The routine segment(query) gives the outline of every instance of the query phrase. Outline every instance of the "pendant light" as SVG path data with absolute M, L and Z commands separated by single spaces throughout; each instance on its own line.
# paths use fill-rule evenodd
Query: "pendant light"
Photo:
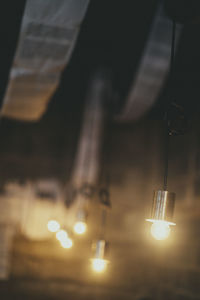
M 73 228 L 75 233 L 78 235 L 82 235 L 86 233 L 87 229 L 87 224 L 88 206 L 88 202 L 91 197 L 92 197 L 93 191 L 92 187 L 90 185 L 86 184 L 78 191 L 77 198 L 78 198 L 77 200 L 79 203 L 79 207 L 77 211 L 76 220 L 76 221 Z
M 100 202 L 101 208 L 101 224 L 99 238 L 93 245 L 92 249 L 93 251 L 93 258 L 91 259 L 93 272 L 94 271 L 98 273 L 101 273 L 105 271 L 109 262 L 107 258 L 108 248 L 108 242 L 106 242 L 105 237 L 106 226 L 107 216 L 108 211 L 111 207 L 110 199 L 108 189 L 101 189 L 99 193 Z
M 109 262 L 106 258 L 105 256 L 108 245 L 105 240 L 98 240 L 94 246 L 94 257 L 91 259 L 92 265 L 93 272 L 94 271 L 98 273 L 101 273 L 105 271 Z
M 72 247 L 73 246 L 73 242 L 71 238 L 69 236 L 68 232 L 64 229 L 59 229 L 61 230 L 57 231 L 56 235 L 56 239 L 60 242 L 60 244 L 63 248 L 68 249 Z
M 106 108 L 105 120 L 106 125 L 105 126 L 106 130 L 104 129 L 105 134 L 104 137 L 104 149 L 102 167 L 101 181 L 101 186 L 99 190 L 99 202 L 101 210 L 101 219 L 99 232 L 97 241 L 93 243 L 92 248 L 93 256 L 91 260 L 93 272 L 102 273 L 106 270 L 109 263 L 108 256 L 108 251 L 109 245 L 106 239 L 106 235 L 107 219 L 108 213 L 111 208 L 110 193 L 109 194 L 110 186 L 109 166 L 110 160 L 110 155 L 109 150 L 111 146 L 111 141 L 112 119 L 112 108 L 111 97 L 108 97 L 106 103 L 107 107 Z
M 77 215 L 77 219 L 75 224 L 74 225 L 74 232 L 79 235 L 80 235 L 84 234 L 87 230 L 87 222 L 86 224 L 87 215 L 86 210 L 83 208 L 82 208 L 78 210 Z
M 53 219 L 51 220 L 49 220 L 47 224 L 47 227 L 49 231 L 53 233 L 57 232 L 60 228 L 60 225 L 58 221 Z
M 170 226 L 177 225 L 173 221 L 173 217 L 175 202 L 175 193 L 167 191 L 168 171 L 169 149 L 169 142 L 170 136 L 174 133 L 171 129 L 171 124 L 169 114 L 169 108 L 165 114 L 164 120 L 166 129 L 166 135 L 165 139 L 166 143 L 165 148 L 165 164 L 163 188 L 162 190 L 155 191 L 154 194 L 152 208 L 150 218 L 146 220 L 152 223 L 151 229 L 151 233 L 153 237 L 157 240 L 164 240 L 168 238 L 170 234 Z M 171 56 L 170 63 L 170 83 L 172 83 L 173 67 L 174 62 L 175 46 L 175 40 L 176 24 L 173 20 L 172 31 Z M 172 86 L 169 87 L 172 89 Z

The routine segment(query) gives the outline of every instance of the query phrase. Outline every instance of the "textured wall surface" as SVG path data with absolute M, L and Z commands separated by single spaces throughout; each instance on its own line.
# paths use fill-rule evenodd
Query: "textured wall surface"
M 169 190 L 176 192 L 177 198 L 175 212 L 175 220 L 177 225 L 173 230 L 169 239 L 164 242 L 157 242 L 152 239 L 149 233 L 149 225 L 145 220 L 149 213 L 154 189 L 162 188 L 162 182 L 163 166 L 162 162 L 163 154 L 162 123 L 155 121 L 145 121 L 134 126 L 126 125 L 114 125 L 111 131 L 108 147 L 110 152 L 107 164 L 111 177 L 111 191 L 112 209 L 109 217 L 106 235 L 110 245 L 109 257 L 111 262 L 106 272 L 101 275 L 95 275 L 91 269 L 89 259 L 91 255 L 90 246 L 98 231 L 99 213 L 95 197 L 91 205 L 89 221 L 89 230 L 86 236 L 82 238 L 75 238 L 72 250 L 62 250 L 54 239 L 44 242 L 31 242 L 19 235 L 15 239 L 12 257 L 11 277 L 9 281 L 0 283 L 0 292 L 3 300 L 12 299 L 57 299 L 96 299 L 179 300 L 192 300 L 200 298 L 200 262 L 199 219 L 200 211 L 198 183 L 199 172 L 197 167 L 199 158 L 196 136 L 198 132 L 193 130 L 192 126 L 186 135 L 172 138 L 170 148 L 169 183 Z

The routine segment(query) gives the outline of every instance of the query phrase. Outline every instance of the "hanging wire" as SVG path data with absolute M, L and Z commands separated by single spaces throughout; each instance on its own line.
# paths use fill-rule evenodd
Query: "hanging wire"
M 106 230 L 107 218 L 108 211 L 111 207 L 110 196 L 109 192 L 110 184 L 110 175 L 109 175 L 107 163 L 108 163 L 108 151 L 106 151 L 106 160 L 104 156 L 104 163 L 102 175 L 102 187 L 100 188 L 99 195 L 101 207 L 101 216 L 100 233 L 100 237 L 101 239 L 105 239 Z M 108 147 L 108 144 L 106 144 L 106 147 Z
M 168 177 L 168 172 L 169 152 L 169 147 L 171 131 L 170 130 L 169 110 L 169 107 L 168 107 L 166 111 L 164 116 L 165 130 L 165 150 L 164 169 L 164 173 L 163 190 L 167 191 Z M 170 69 L 169 73 L 170 83 L 169 87 L 170 91 L 169 96 L 171 100 L 169 106 L 170 106 L 173 101 L 172 96 L 173 98 L 172 86 L 174 71 L 174 67 L 175 47 L 175 41 L 176 27 L 176 23 L 173 19 L 172 24 L 172 33 L 171 48 L 170 65 Z
M 101 192 L 100 199 L 102 207 L 101 214 L 101 218 L 100 235 L 100 239 L 105 239 L 106 230 L 107 220 L 108 209 L 109 209 L 111 205 L 110 204 L 109 192 L 106 190 L 102 190 Z
M 165 151 L 164 168 L 164 173 L 163 190 L 165 191 L 167 190 L 168 176 L 168 170 L 169 154 L 169 145 L 170 139 L 168 127 L 168 124 L 167 124 L 165 129 L 166 133 L 165 140 Z
M 101 216 L 100 233 L 100 237 L 101 239 L 105 239 L 107 220 L 108 211 L 111 207 L 110 196 L 109 189 L 110 191 L 110 177 L 108 165 L 109 164 L 110 156 L 109 150 L 111 139 L 110 135 L 111 127 L 111 104 L 108 98 L 107 107 L 106 122 L 106 126 L 104 144 L 103 161 L 102 168 L 101 183 L 101 187 L 99 193 L 100 202 L 101 206 Z

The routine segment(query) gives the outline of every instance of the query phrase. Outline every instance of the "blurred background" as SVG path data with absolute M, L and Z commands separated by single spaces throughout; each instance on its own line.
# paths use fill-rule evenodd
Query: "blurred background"
M 199 1 L 190 0 L 125 0 L 24 0 L 12 1 L 0 2 L 0 34 L 1 38 L 0 59 L 0 225 L 0 294 L 2 300 L 12 299 L 47 300 L 61 299 L 94 300 L 104 299 L 171 300 L 190 300 L 200 299 L 200 122 L 200 12 Z M 167 113 L 172 132 L 169 144 L 169 158 L 168 191 L 176 193 L 174 217 L 175 226 L 171 226 L 170 236 L 165 240 L 154 240 L 150 232 L 151 224 L 144 220 L 150 217 L 153 191 L 163 189 L 164 164 L 166 151 L 165 117 Z M 98 240 L 105 240 L 109 245 L 104 258 L 110 262 L 101 274 L 92 269 L 91 260 L 94 256 L 94 243 Z M 176 24 L 175 33 L 175 56 L 173 66 L 170 70 L 173 20 Z M 60 229 L 67 233 L 67 239 L 59 239 L 57 235 Z M 73 226 L 80 222 L 78 229 Z

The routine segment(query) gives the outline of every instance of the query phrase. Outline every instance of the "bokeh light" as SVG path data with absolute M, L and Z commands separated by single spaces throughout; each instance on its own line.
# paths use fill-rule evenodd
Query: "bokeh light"
M 56 232 L 60 229 L 60 225 L 59 222 L 58 222 L 55 220 L 50 220 L 49 222 L 48 220 L 47 227 L 50 232 Z
M 56 236 L 57 240 L 61 241 L 67 239 L 68 237 L 68 235 L 66 231 L 62 229 L 62 230 L 57 231 Z
M 95 258 L 97 259 L 92 259 L 92 269 L 96 272 L 100 273 L 104 271 L 105 271 L 105 270 L 107 266 L 107 261 L 103 259 Z
M 78 221 L 80 222 L 76 222 L 74 226 L 74 229 L 75 233 L 80 235 L 85 233 L 87 229 L 87 226 L 85 222 Z
M 73 245 L 73 241 L 69 238 L 68 238 L 61 240 L 60 243 L 63 248 L 67 248 L 68 249 L 72 247 Z

